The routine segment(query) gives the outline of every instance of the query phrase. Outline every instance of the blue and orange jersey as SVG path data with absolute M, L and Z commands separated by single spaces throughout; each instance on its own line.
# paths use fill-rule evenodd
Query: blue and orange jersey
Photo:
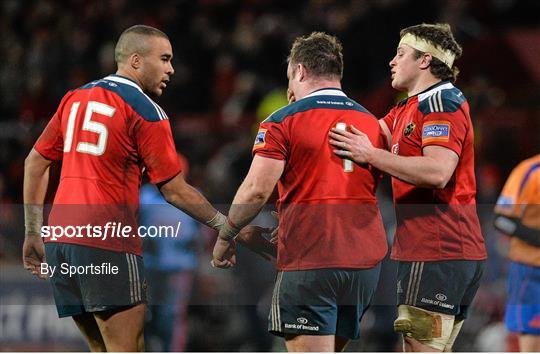
M 380 172 L 368 166 L 354 165 L 352 172 L 345 172 L 343 160 L 335 155 L 329 141 L 328 132 L 339 123 L 351 124 L 366 133 L 375 146 L 383 147 L 383 139 L 378 121 L 367 110 L 337 89 L 323 89 L 315 92 L 275 112 L 262 122 L 253 147 L 253 153 L 268 158 L 285 160 L 285 169 L 278 183 L 280 222 L 278 241 L 278 269 L 285 270 L 328 268 L 369 268 L 377 264 L 387 253 L 387 242 L 375 194 Z
M 382 119 L 381 124 L 391 134 L 391 139 L 388 143 L 391 152 L 400 156 L 422 156 L 424 147 L 436 145 L 452 150 L 459 158 L 457 166 L 447 185 L 443 189 L 422 188 L 393 177 L 392 184 L 396 209 L 397 227 L 392 253 L 394 259 L 406 261 L 434 261 L 447 259 L 480 260 L 487 257 L 476 209 L 476 183 L 474 169 L 474 134 L 467 101 L 460 90 L 449 82 L 441 81 L 423 92 L 403 100 Z
M 108 222 L 119 222 L 136 227 L 139 190 L 144 169 L 153 183 L 163 182 L 177 175 L 181 170 L 167 115 L 154 101 L 147 96 L 135 82 L 117 75 L 110 75 L 67 93 L 63 98 L 57 110 L 33 148 L 49 160 L 62 160 L 62 168 L 59 186 L 55 196 L 53 209 L 49 218 L 49 225 L 94 225 Z M 64 238 L 58 242 L 74 243 L 112 250 L 141 254 L 141 244 L 139 238 L 113 239 L 104 241 L 87 238 Z
M 535 229 L 540 229 L 540 154 L 523 161 L 514 168 L 508 178 L 498 199 L 495 209 L 495 213 L 506 216 L 520 219 L 521 223 L 526 226 Z M 517 262 L 535 266 L 540 266 L 540 249 L 523 241 L 518 238 L 514 237 L 510 239 L 509 258 Z

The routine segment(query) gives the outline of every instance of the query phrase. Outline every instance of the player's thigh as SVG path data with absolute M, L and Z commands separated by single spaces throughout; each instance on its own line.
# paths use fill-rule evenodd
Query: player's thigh
M 335 352 L 335 335 L 305 335 L 285 334 L 285 341 L 288 352 Z
M 49 279 L 52 287 L 54 299 L 59 317 L 65 317 L 81 315 L 86 312 L 83 305 L 83 300 L 79 283 L 76 277 L 71 277 L 63 273 L 62 268 L 65 264 L 69 264 L 69 252 L 68 245 L 60 243 L 54 243 L 50 242 L 45 244 L 46 259 L 48 268 L 55 270 L 53 274 L 49 274 Z
M 269 332 L 279 335 L 289 334 L 296 335 L 335 335 L 346 338 L 355 339 L 359 337 L 360 329 L 360 321 L 370 302 L 376 288 L 380 271 L 380 266 L 369 269 L 356 270 L 348 269 L 323 269 L 300 271 L 287 271 L 278 273 L 274 290 L 269 320 Z
M 448 261 L 420 262 L 398 262 L 397 294 L 398 300 L 398 305 L 407 305 L 438 313 L 463 316 L 462 309 L 469 305 L 476 294 L 483 268 L 483 261 L 450 260 Z
M 505 324 L 509 331 L 524 334 L 540 336 L 540 267 L 536 267 L 514 262 L 512 262 L 510 266 L 507 285 L 507 300 L 505 316 Z
M 73 316 L 73 319 L 81 332 L 85 337 L 89 346 L 90 350 L 93 352 L 103 352 L 107 351 L 104 341 L 96 321 L 92 313 L 84 313 L 79 315 Z
M 468 284 L 462 297 L 458 314 L 456 317 L 457 320 L 463 320 L 467 318 L 470 307 L 475 297 L 480 286 L 485 267 L 485 261 L 466 261 L 465 266 L 468 267 L 469 271 L 462 271 L 462 274 L 465 274 L 464 281 L 468 281 Z M 470 274 L 473 274 L 471 279 L 469 280 Z M 471 270 L 475 270 L 474 274 Z
M 144 350 L 144 341 L 143 337 L 144 319 L 146 309 L 146 305 L 141 303 L 136 305 L 123 308 L 117 308 L 110 310 L 97 312 L 93 313 L 108 352 L 109 351 L 118 352 L 130 351 L 134 352 Z
M 380 265 L 373 268 L 352 270 L 350 269 L 336 271 L 336 276 L 339 276 L 338 290 L 338 314 L 336 336 L 352 339 L 358 339 L 360 336 L 360 322 L 365 312 L 368 308 L 370 304 L 377 287 L 380 271 Z
M 281 336 L 286 334 L 295 335 L 334 335 L 336 331 L 337 313 L 337 289 L 335 289 L 333 271 L 329 269 L 286 271 L 278 272 L 273 293 L 268 326 L 271 333 Z
M 540 352 L 540 335 L 522 334 L 521 334 L 518 339 L 519 343 L 519 350 L 522 352 Z
M 466 311 L 478 288 L 483 269 L 483 261 L 469 261 L 454 260 L 450 261 L 422 262 L 398 262 L 398 311 L 399 315 L 394 324 L 394 329 L 405 335 L 405 344 L 415 350 L 427 346 L 439 351 L 450 348 L 461 327 L 461 324 L 455 326 L 458 315 L 458 321 L 466 317 Z
M 147 299 L 147 288 L 142 257 L 132 254 L 81 246 L 77 246 L 73 251 L 73 257 L 79 266 L 93 265 L 95 271 L 90 271 L 90 267 L 85 273 L 77 275 L 81 290 L 85 310 L 91 313 L 115 310 L 123 310 L 124 308 L 146 303 Z
M 344 351 L 350 340 L 349 338 L 339 336 L 335 336 L 335 347 L 334 351 L 336 352 L 340 352 Z
M 84 301 L 85 311 L 93 313 L 108 351 L 140 351 L 144 349 L 143 327 L 147 298 L 147 290 L 142 257 L 132 254 L 84 247 L 76 250 L 77 256 L 81 264 L 91 264 L 103 266 L 99 274 L 88 274 L 80 277 L 81 289 Z

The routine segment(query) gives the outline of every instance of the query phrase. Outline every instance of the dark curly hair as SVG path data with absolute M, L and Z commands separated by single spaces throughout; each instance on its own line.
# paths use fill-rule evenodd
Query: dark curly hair
M 450 25 L 445 23 L 429 24 L 422 24 L 408 27 L 401 30 L 400 37 L 402 37 L 408 33 L 428 41 L 444 50 L 448 50 L 455 54 L 456 59 L 462 55 L 462 48 L 456 41 L 452 33 Z M 448 80 L 455 83 L 460 70 L 454 65 L 450 68 L 440 60 L 434 57 L 433 56 L 430 68 L 431 73 L 436 77 L 442 80 Z M 416 58 L 419 58 L 425 53 L 415 49 Z

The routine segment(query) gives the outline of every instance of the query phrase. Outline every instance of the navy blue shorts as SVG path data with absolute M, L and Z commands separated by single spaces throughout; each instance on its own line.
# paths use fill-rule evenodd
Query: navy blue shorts
M 410 305 L 430 311 L 456 316 L 457 319 L 463 319 L 467 317 L 469 307 L 479 287 L 485 261 L 453 260 L 444 261 L 414 262 L 398 261 L 397 291 L 398 305 Z
M 53 274 L 49 273 L 49 278 L 51 282 L 55 301 L 59 317 L 75 316 L 88 312 L 99 312 L 133 306 L 140 303 L 146 303 L 146 281 L 144 277 L 144 268 L 142 257 L 127 253 L 117 252 L 72 244 L 56 243 L 45 243 L 46 263 L 55 270 Z
M 281 336 L 288 334 L 315 335 L 334 335 L 354 339 L 360 338 L 360 320 L 367 309 L 377 286 L 380 270 L 380 265 L 369 269 L 324 269 L 293 271 L 282 271 L 278 272 L 274 289 L 271 309 L 269 317 L 269 332 Z
M 524 334 L 540 335 L 540 267 L 536 267 L 519 263 L 511 262 L 508 276 L 507 301 L 505 319 L 505 323 L 509 331 Z

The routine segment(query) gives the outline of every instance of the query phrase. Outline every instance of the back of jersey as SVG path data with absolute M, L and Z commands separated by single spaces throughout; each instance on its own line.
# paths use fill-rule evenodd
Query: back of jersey
M 58 225 L 104 225 L 108 222 L 136 226 L 139 191 L 143 167 L 147 169 L 151 182 L 158 183 L 174 177 L 180 170 L 168 119 L 160 107 L 144 94 L 137 84 L 126 78 L 112 75 L 103 79 L 92 82 L 65 95 L 57 111 L 34 147 L 44 157 L 54 160 L 63 160 L 61 178 L 49 222 Z M 81 238 L 70 243 L 90 244 L 98 247 L 116 250 L 125 249 L 122 242 L 95 242 L 89 238 Z
M 333 153 L 333 148 L 329 143 L 328 132 L 339 123 L 352 125 L 366 133 L 375 146 L 382 147 L 382 136 L 377 119 L 357 103 L 345 96 L 341 90 L 325 89 L 316 92 L 274 113 L 262 123 L 254 148 L 254 153 L 262 156 L 286 161 L 285 169 L 278 184 L 279 196 L 280 225 L 278 241 L 278 269 L 283 270 L 330 268 L 368 268 L 377 264 L 386 254 L 387 244 L 375 194 L 380 173 L 369 166 L 354 165 L 351 172 L 344 165 L 344 161 Z

